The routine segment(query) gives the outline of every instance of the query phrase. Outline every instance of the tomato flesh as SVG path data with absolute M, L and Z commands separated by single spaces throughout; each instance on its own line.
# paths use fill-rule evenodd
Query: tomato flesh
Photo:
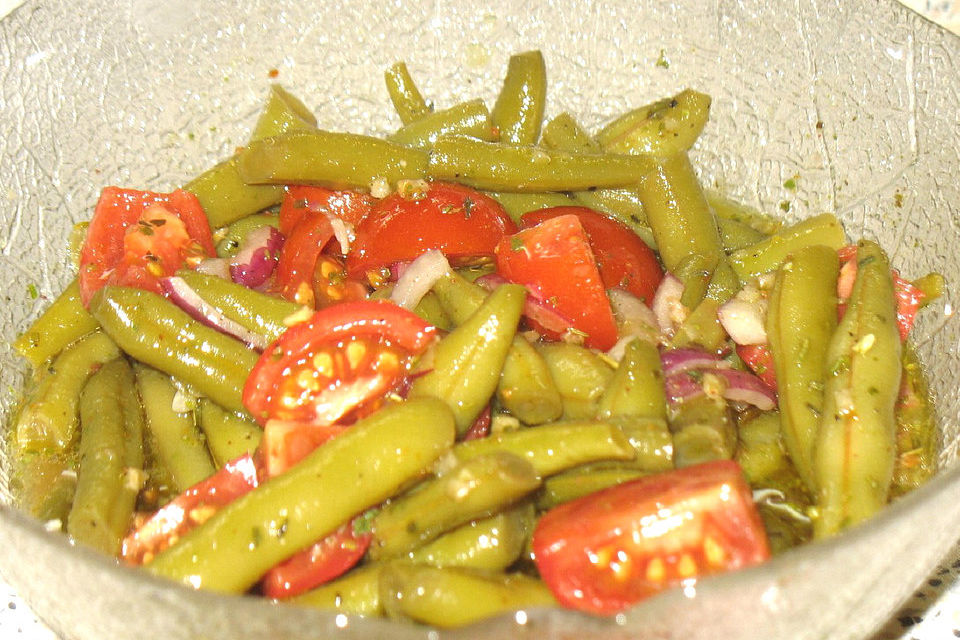
M 516 226 L 498 203 L 488 196 L 463 185 L 438 182 L 431 182 L 422 193 L 394 193 L 379 202 L 357 228 L 355 243 L 348 256 L 346 266 L 351 278 L 362 278 L 369 272 L 398 263 L 412 261 L 429 249 L 438 249 L 455 263 L 459 259 L 492 256 L 496 245 L 504 236 L 515 232 Z
M 912 328 L 917 314 L 925 299 L 925 293 L 910 282 L 901 277 L 896 270 L 892 268 L 891 273 L 893 281 L 898 329 L 902 341 L 906 339 Z M 841 266 L 837 286 L 837 290 L 839 302 L 838 309 L 838 315 L 842 318 L 846 308 L 846 303 L 852 292 L 858 269 L 856 258 L 857 252 L 857 245 L 849 245 L 838 250 Z
M 534 560 L 545 582 L 562 605 L 594 614 L 611 615 L 663 590 L 695 578 L 761 563 L 770 557 L 765 531 L 740 467 L 733 461 L 715 461 L 643 478 L 607 489 L 555 508 L 541 518 L 533 534 Z
M 258 486 L 257 465 L 248 453 L 226 464 L 213 475 L 189 488 L 137 526 L 123 541 L 121 549 L 121 558 L 131 564 L 149 563 L 154 556 L 173 544 L 186 533 L 206 520 L 222 507 Z
M 282 474 L 327 441 L 339 435 L 349 427 L 345 425 L 322 425 L 271 419 L 266 422 L 259 450 L 262 458 L 264 477 L 269 478 Z
M 388 302 L 368 300 L 339 304 L 317 311 L 308 321 L 292 326 L 265 350 L 247 379 L 243 395 L 244 404 L 255 418 L 262 422 L 271 419 L 329 425 L 357 416 L 356 411 L 371 408 L 386 394 L 402 385 L 414 356 L 419 355 L 435 338 L 435 328 L 414 314 Z
M 338 191 L 320 187 L 301 185 L 292 185 L 287 187 L 287 192 L 281 204 L 279 215 L 279 230 L 288 237 L 303 217 L 310 212 L 331 214 L 340 218 L 346 223 L 355 227 L 369 213 L 376 200 L 369 195 L 347 190 Z
M 102 191 L 92 217 L 80 258 L 79 280 L 81 300 L 86 306 L 96 290 L 110 284 L 135 287 L 161 293 L 160 280 L 185 266 L 194 266 L 206 257 L 216 255 L 209 224 L 199 202 L 193 194 L 180 190 L 168 194 L 108 187 Z
M 655 254 L 631 229 L 619 222 L 585 207 L 563 206 L 542 209 L 522 214 L 521 228 L 534 226 L 546 220 L 564 215 L 576 215 L 588 238 L 605 288 L 624 288 L 649 306 L 663 276 L 663 271 Z
M 608 297 L 586 234 L 577 216 L 568 214 L 548 219 L 535 226 L 523 230 L 502 240 L 496 250 L 497 269 L 501 275 L 512 282 L 525 285 L 538 298 L 553 308 L 562 316 L 570 319 L 575 329 L 585 334 L 585 345 L 602 350 L 609 350 L 617 341 L 617 328 Z
M 751 345 L 736 345 L 736 353 L 747 366 L 768 387 L 774 391 L 778 391 L 778 386 L 774 364 L 773 357 L 768 345 L 764 344 L 755 344 Z
M 334 230 L 329 220 L 324 214 L 312 211 L 306 213 L 288 235 L 280 252 L 274 276 L 273 288 L 283 297 L 291 301 L 313 307 L 315 303 L 313 288 L 314 275 L 317 261 L 324 248 L 334 235 Z

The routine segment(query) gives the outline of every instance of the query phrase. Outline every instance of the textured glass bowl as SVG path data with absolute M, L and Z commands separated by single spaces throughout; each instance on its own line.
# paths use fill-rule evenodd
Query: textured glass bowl
M 510 53 L 540 47 L 546 57 L 550 82 L 548 116 L 569 109 L 589 128 L 626 109 L 691 85 L 714 96 L 712 121 L 693 153 L 704 183 L 769 212 L 788 208 L 791 218 L 832 210 L 843 218 L 851 235 L 878 238 L 905 275 L 941 270 L 950 283 L 960 282 L 960 184 L 956 177 L 960 164 L 960 40 L 891 2 L 827 2 L 605 3 L 523 2 L 480 6 L 476 1 L 315 3 L 252 0 L 247 3 L 130 0 L 80 3 L 28 2 L 0 22 L 0 253 L 6 300 L 0 314 L 1 410 L 8 415 L 26 370 L 6 345 L 72 277 L 63 247 L 72 223 L 88 218 L 101 186 L 115 184 L 164 190 L 178 186 L 244 142 L 266 93 L 270 72 L 314 109 L 324 128 L 383 134 L 397 126 L 383 86 L 381 71 L 396 60 L 407 60 L 425 95 L 442 106 L 479 95 L 492 103 Z M 532 611 L 451 633 L 454 638 L 863 638 L 885 620 L 950 549 L 960 530 L 960 475 L 954 462 L 960 428 L 960 324 L 952 321 L 950 296 L 923 315 L 915 334 L 937 393 L 944 432 L 942 473 L 932 484 L 894 505 L 871 523 L 830 542 L 790 552 L 760 568 L 710 580 L 654 598 L 613 620 L 599 620 L 564 611 Z M 63 638 L 400 638 L 437 637 L 425 628 L 276 606 L 251 598 L 196 593 L 116 565 L 48 533 L 10 508 L 7 450 L 0 451 L 0 572 Z

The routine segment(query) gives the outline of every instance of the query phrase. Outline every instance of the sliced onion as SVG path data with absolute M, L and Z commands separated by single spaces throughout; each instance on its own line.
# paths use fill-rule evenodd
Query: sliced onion
M 523 315 L 543 329 L 560 335 L 564 334 L 574 328 L 573 322 L 540 297 L 540 292 L 530 287 L 525 287 L 528 292 L 524 305 Z M 496 273 L 489 273 L 476 279 L 475 283 L 490 291 L 504 284 L 512 284 L 509 280 Z
M 709 370 L 731 367 L 730 363 L 723 360 L 718 356 L 700 349 L 689 348 L 668 349 L 661 353 L 661 361 L 665 375 L 671 375 L 692 370 Z
M 193 318 L 206 325 L 237 338 L 253 348 L 261 351 L 267 347 L 269 343 L 266 338 L 250 331 L 244 326 L 225 316 L 214 307 L 208 303 L 180 277 L 172 276 L 161 279 L 161 286 L 168 299 L 169 299 Z
M 607 291 L 611 304 L 612 309 L 619 324 L 629 327 L 639 324 L 649 327 L 658 328 L 657 318 L 653 311 L 637 297 L 623 289 L 613 288 Z
M 652 309 L 658 325 L 663 332 L 671 336 L 676 329 L 686 318 L 689 312 L 680 300 L 684 290 L 683 283 L 672 274 L 666 273 L 654 296 L 652 304 Z
M 230 269 L 230 264 L 229 260 L 222 258 L 208 258 L 201 261 L 197 266 L 195 270 L 198 272 L 217 277 L 227 280 L 231 280 Z
M 270 225 L 264 225 L 253 230 L 245 237 L 236 255 L 230 262 L 230 272 L 232 280 L 237 283 L 252 288 L 257 288 L 265 284 L 276 266 L 279 254 L 284 242 L 284 237 L 277 229 Z
M 450 271 L 450 265 L 441 251 L 434 249 L 426 252 L 413 261 L 398 280 L 389 298 L 398 305 L 412 311 L 424 296 L 433 286 L 435 282 Z
M 352 241 L 355 239 L 355 235 L 353 226 L 334 214 L 324 211 L 334 232 L 334 236 L 339 244 L 342 255 L 348 255 Z
M 668 402 L 673 404 L 705 393 L 702 382 L 702 375 L 714 375 L 723 378 L 726 384 L 722 392 L 723 397 L 729 400 L 749 403 L 764 411 L 768 411 L 776 408 L 777 398 L 775 393 L 753 374 L 730 368 L 725 369 L 703 369 L 682 371 L 665 377 L 665 392 Z
M 721 324 L 732 340 L 739 345 L 766 344 L 768 340 L 764 325 L 765 321 L 765 311 L 760 301 L 751 302 L 735 297 L 719 306 L 718 317 Z

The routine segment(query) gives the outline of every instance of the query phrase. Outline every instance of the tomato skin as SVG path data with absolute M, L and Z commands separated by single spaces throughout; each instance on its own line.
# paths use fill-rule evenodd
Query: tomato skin
M 535 560 L 541 576 L 562 605 L 590 613 L 605 615 L 616 613 L 667 588 L 679 585 L 686 579 L 742 568 L 765 561 L 770 555 L 765 531 L 740 466 L 727 460 L 706 463 L 634 480 L 561 505 L 542 516 L 532 536 Z
M 345 425 L 320 425 L 272 419 L 266 421 L 259 450 L 263 463 L 263 474 L 267 479 L 282 474 L 327 441 L 339 435 L 349 427 Z
M 610 349 L 617 341 L 617 328 L 606 291 L 584 229 L 576 215 L 561 215 L 547 220 L 503 239 L 496 249 L 497 270 L 506 279 L 526 286 L 539 298 L 554 308 L 562 316 L 570 319 L 576 329 L 586 334 L 585 345 L 604 351 Z
M 201 523 L 220 508 L 257 487 L 259 483 L 257 465 L 248 453 L 226 464 L 213 475 L 189 488 L 164 506 L 127 535 L 122 543 L 121 558 L 131 564 L 142 564 L 150 561 L 153 556 L 171 545 L 190 530 Z
M 896 307 L 897 324 L 901 340 L 906 340 L 912 328 L 917 314 L 925 299 L 925 293 L 910 282 L 901 277 L 896 269 L 891 269 Z M 858 270 L 856 245 L 848 245 L 838 250 L 841 266 L 837 285 L 838 303 L 838 316 L 842 319 L 846 309 L 846 303 L 852 292 Z
M 493 255 L 494 249 L 501 238 L 516 231 L 516 226 L 499 204 L 488 196 L 465 186 L 433 181 L 420 198 L 394 193 L 379 202 L 357 228 L 355 243 L 348 256 L 346 266 L 351 278 L 363 278 L 366 273 L 395 263 L 412 261 L 429 249 L 439 249 L 450 259 Z
M 767 386 L 775 392 L 778 390 L 778 385 L 773 358 L 768 345 L 764 344 L 755 344 L 751 345 L 736 345 L 736 353 L 747 366 Z
M 287 237 L 280 252 L 274 276 L 273 288 L 285 299 L 312 307 L 315 303 L 312 285 L 317 261 L 324 248 L 334 235 L 334 230 L 327 217 L 321 213 L 310 211 L 301 218 Z
M 655 254 L 631 229 L 619 222 L 586 207 L 560 206 L 528 212 L 521 217 L 521 228 L 528 228 L 548 219 L 564 215 L 576 215 L 588 237 L 604 285 L 607 289 L 619 287 L 627 290 L 646 304 L 650 304 L 663 276 L 663 271 Z
M 333 424 L 365 403 L 374 401 L 403 382 L 412 357 L 421 353 L 435 338 L 437 329 L 414 314 L 387 301 L 365 300 L 334 305 L 318 311 L 308 320 L 291 327 L 264 351 L 248 377 L 243 391 L 243 403 L 254 417 L 263 424 L 268 419 L 287 420 L 317 424 Z M 362 359 L 355 365 L 348 362 L 351 357 L 350 346 L 353 342 L 363 345 Z M 318 372 L 316 355 L 321 352 L 332 356 L 325 364 L 330 370 Z M 382 364 L 378 356 L 388 351 L 392 353 L 387 364 Z M 306 373 L 305 387 L 300 387 L 300 373 Z M 313 381 L 320 379 L 330 382 L 312 387 Z
M 316 587 L 341 575 L 358 563 L 367 550 L 372 540 L 372 533 L 357 534 L 354 529 L 354 523 L 350 521 L 325 538 L 273 568 L 265 574 L 261 582 L 262 592 L 268 597 L 278 599 L 290 597 Z
M 86 307 L 95 291 L 108 284 L 131 285 L 160 293 L 160 278 L 171 275 L 190 260 L 216 255 L 209 223 L 195 195 L 179 189 L 170 194 L 111 187 L 102 191 L 91 220 L 80 258 L 79 280 L 81 300 Z M 160 206 L 168 215 L 151 215 L 140 224 L 145 211 L 157 212 Z M 152 218 L 163 218 L 162 226 L 148 224 Z
M 373 197 L 355 191 L 345 190 L 333 190 L 322 187 L 302 185 L 290 185 L 282 202 L 279 214 L 279 230 L 288 237 L 304 215 L 310 212 L 329 212 L 355 227 L 369 213 L 376 201 Z
M 344 262 L 337 257 L 326 254 L 321 254 L 315 263 L 312 287 L 314 307 L 319 309 L 335 304 L 352 301 L 365 300 L 369 295 L 369 291 L 366 285 L 359 280 L 350 278 L 347 274 Z

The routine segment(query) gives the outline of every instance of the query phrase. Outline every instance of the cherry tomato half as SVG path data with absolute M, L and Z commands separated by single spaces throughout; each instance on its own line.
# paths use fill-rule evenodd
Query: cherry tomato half
M 527 286 L 535 296 L 553 307 L 562 316 L 570 319 L 576 329 L 586 334 L 585 345 L 607 351 L 617 341 L 617 330 L 610 303 L 588 240 L 582 225 L 576 215 L 563 215 L 548 220 L 503 239 L 496 248 L 497 271 L 508 280 Z
M 542 209 L 522 214 L 521 228 L 534 226 L 546 220 L 563 215 L 576 215 L 588 237 L 604 286 L 608 289 L 617 287 L 625 289 L 649 306 L 663 276 L 663 271 L 654 252 L 628 227 L 617 221 L 585 207 L 562 206 Z
M 773 357 L 768 345 L 764 344 L 753 344 L 751 345 L 736 345 L 736 352 L 737 354 L 754 374 L 756 374 L 765 385 L 774 391 L 778 391 L 778 385 Z
M 770 555 L 765 531 L 740 467 L 733 461 L 715 461 L 642 478 L 583 497 L 551 510 L 540 519 L 532 537 L 535 562 L 546 583 L 562 605 L 603 616 L 619 612 L 644 599 L 688 579 L 763 563 Z
M 340 422 L 376 404 L 382 396 L 402 385 L 413 358 L 423 352 L 435 337 L 435 328 L 414 314 L 389 302 L 367 300 L 334 305 L 316 312 L 308 321 L 292 326 L 264 351 L 248 377 L 243 392 L 243 403 L 259 422 L 274 419 L 328 425 Z
M 516 232 L 515 225 L 500 205 L 490 197 L 463 185 L 438 182 L 431 182 L 422 193 L 397 192 L 380 201 L 357 228 L 355 242 L 347 259 L 348 274 L 354 278 L 363 278 L 367 272 L 397 263 L 411 261 L 430 249 L 439 249 L 455 263 L 457 259 L 493 255 L 494 249 L 503 236 Z
M 90 223 L 80 257 L 79 280 L 81 300 L 86 306 L 95 291 L 110 283 L 161 292 L 160 279 L 172 275 L 183 266 L 193 266 L 205 257 L 216 255 L 208 221 L 196 196 L 186 191 L 178 190 L 168 194 L 107 187 L 101 194 Z
M 289 236 L 303 216 L 309 212 L 325 212 L 336 216 L 354 227 L 369 213 L 376 201 L 369 195 L 347 190 L 338 191 L 320 187 L 301 185 L 290 185 L 281 204 L 279 215 L 279 229 L 285 236 Z

